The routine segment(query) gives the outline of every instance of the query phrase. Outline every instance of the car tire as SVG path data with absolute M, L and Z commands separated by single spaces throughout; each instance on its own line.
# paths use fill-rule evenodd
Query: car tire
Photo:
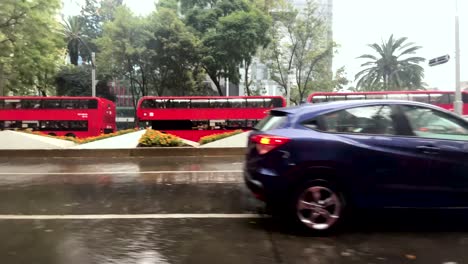
M 303 183 L 299 186 L 293 194 L 288 207 L 288 217 L 293 226 L 302 233 L 321 236 L 331 234 L 336 232 L 342 224 L 346 214 L 346 207 L 344 195 L 338 189 L 335 185 L 325 180 L 314 180 Z

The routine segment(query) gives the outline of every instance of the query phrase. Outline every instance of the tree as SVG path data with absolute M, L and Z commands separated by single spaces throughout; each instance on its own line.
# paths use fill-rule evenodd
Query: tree
M 259 47 L 268 44 L 268 39 L 266 33 L 270 24 L 267 16 L 261 13 L 252 3 L 242 0 L 182 0 L 181 5 L 184 15 L 186 24 L 195 32 L 201 43 L 200 52 L 201 57 L 200 61 L 202 66 L 215 85 L 220 95 L 223 94 L 220 83 L 222 78 L 227 78 L 235 84 L 239 84 L 239 66 L 246 61 L 249 62 Z
M 307 7 L 300 13 L 291 6 L 287 4 L 283 5 L 273 13 L 274 22 L 270 32 L 272 40 L 268 48 L 263 51 L 262 59 L 269 66 L 271 78 L 283 89 L 283 93 L 287 96 L 288 91 L 287 87 L 293 85 L 291 88 L 291 101 L 297 104 L 301 103 L 312 90 L 316 84 L 331 83 L 332 77 L 329 71 L 329 67 L 330 55 L 334 45 L 328 37 L 326 33 L 326 27 L 323 21 L 318 15 L 316 4 L 312 1 L 307 1 Z M 321 87 L 321 89 L 327 89 L 331 90 L 332 87 Z
M 58 96 L 91 96 L 91 66 L 85 65 L 80 66 L 63 66 L 60 70 L 56 75 L 54 79 L 57 91 L 56 92 Z M 116 101 L 116 96 L 112 93 L 109 84 L 110 78 L 106 76 L 99 76 L 100 81 L 96 84 L 96 96 L 108 99 L 112 101 Z
M 200 44 L 196 36 L 189 31 L 177 15 L 173 5 L 168 1 L 163 1 L 159 3 L 157 12 L 154 12 L 150 18 L 150 29 L 152 36 L 149 40 L 146 46 L 151 55 L 149 65 L 150 69 L 149 73 L 149 77 L 152 83 L 152 87 L 157 95 L 169 94 L 176 95 L 183 95 L 189 93 L 195 84 L 197 83 L 193 80 L 197 78 L 196 74 L 203 74 L 197 70 L 201 68 L 198 64 L 199 56 L 197 52 Z
M 67 44 L 67 48 L 68 54 L 70 58 L 70 63 L 74 65 L 78 65 L 78 61 L 80 54 L 80 48 L 83 44 L 86 49 L 85 36 L 83 35 L 84 23 L 82 17 L 78 16 L 70 17 L 62 23 L 63 28 L 62 31 L 63 37 Z
M 136 16 L 126 6 L 121 6 L 116 9 L 114 20 L 106 22 L 101 37 L 96 40 L 99 50 L 97 64 L 100 71 L 114 77 L 123 77 L 129 81 L 134 105 L 136 108 L 136 102 L 140 96 L 148 95 L 150 85 L 150 81 L 149 77 L 151 73 L 150 60 L 152 53 L 145 47 L 151 38 L 151 33 L 149 30 L 149 20 Z
M 8 91 L 17 94 L 46 94 L 52 90 L 53 77 L 57 69 L 60 59 L 63 55 L 62 51 L 63 43 L 58 33 L 59 25 L 55 19 L 55 17 L 60 7 L 60 0 L 32 0 L 28 1 L 6 0 L 0 2 L 0 94 L 3 95 Z
M 91 56 L 90 51 L 94 52 L 98 52 L 98 48 L 94 41 L 100 37 L 102 37 L 103 28 L 105 23 L 108 22 L 113 21 L 115 17 L 115 13 L 118 7 L 122 6 L 124 0 L 86 0 L 81 11 L 80 17 L 83 22 L 82 34 L 88 46 L 88 48 L 83 47 L 80 49 L 80 53 L 83 59 L 87 61 L 91 61 Z
M 395 39 L 392 34 L 386 43 L 384 42 L 380 45 L 376 43 L 367 45 L 372 48 L 378 55 L 368 54 L 361 55 L 358 59 L 367 59 L 368 61 L 362 64 L 363 70 L 356 74 L 355 79 L 358 80 L 357 87 L 366 90 L 400 90 L 404 89 L 411 90 L 420 89 L 424 87 L 423 79 L 424 77 L 424 68 L 418 64 L 426 60 L 421 57 L 413 56 L 421 47 L 407 41 L 406 37 Z

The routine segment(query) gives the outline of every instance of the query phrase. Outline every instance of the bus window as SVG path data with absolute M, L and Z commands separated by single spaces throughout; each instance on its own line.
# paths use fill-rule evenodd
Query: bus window
M 448 104 L 449 102 L 449 95 L 447 94 L 432 94 L 428 95 L 430 96 L 429 102 L 432 104 Z
M 70 130 L 73 131 L 87 131 L 88 129 L 88 121 L 70 121 L 69 124 Z
M 272 101 L 273 107 L 284 107 L 285 105 L 284 106 L 284 101 L 280 98 L 273 98 Z
M 229 103 L 232 109 L 233 108 L 245 108 L 246 106 L 246 100 L 244 99 L 229 99 Z
M 229 104 L 227 99 L 212 99 L 211 98 L 210 103 L 211 108 L 229 108 Z
M 325 96 L 313 96 L 312 99 L 312 103 L 320 103 L 327 102 L 327 97 Z
M 210 103 L 208 99 L 192 99 L 191 102 L 191 108 L 210 108 Z
M 380 100 L 385 99 L 388 97 L 384 94 L 367 94 L 366 97 L 367 100 Z
M 5 103 L 4 108 L 7 109 L 17 109 L 21 108 L 21 105 L 20 100 L 5 100 Z
M 0 109 L 3 109 L 5 106 L 5 101 L 4 100 L 0 100 Z
M 263 99 L 247 98 L 246 101 L 246 107 L 249 108 L 262 108 L 264 107 L 264 103 Z
M 56 109 L 61 108 L 61 105 L 60 100 L 43 100 L 42 104 L 43 102 L 42 108 L 47 109 Z
M 95 99 L 90 99 L 92 100 L 88 100 L 88 109 L 97 109 L 98 107 L 98 101 Z
M 62 108 L 67 109 L 78 109 L 79 107 L 79 101 L 77 100 L 62 100 Z
M 388 94 L 387 97 L 387 99 L 392 100 L 409 100 L 408 95 L 409 94 Z
M 346 100 L 364 100 L 366 99 L 365 95 L 347 95 L 346 98 Z
M 342 101 L 346 100 L 346 96 L 342 95 L 330 95 L 332 96 L 328 96 L 328 101 Z
M 156 108 L 156 102 L 155 102 L 156 100 L 149 99 L 145 99 L 145 101 L 144 99 L 141 105 L 141 108 L 145 109 L 152 108 Z
M 468 93 L 462 93 L 462 99 L 463 103 L 468 103 Z
M 409 94 L 409 99 L 412 101 L 420 102 L 425 103 L 429 103 L 429 95 L 427 94 Z
M 21 101 L 21 107 L 24 109 L 36 109 L 40 108 L 41 101 L 39 100 L 31 100 L 25 99 Z
M 245 128 L 246 124 L 246 120 L 227 120 L 227 124 L 226 124 L 228 129 L 238 129 Z
M 450 94 L 449 95 L 449 104 L 453 104 L 455 100 L 455 95 L 456 94 L 452 93 Z
M 174 109 L 175 108 L 190 108 L 190 100 L 186 99 L 185 100 L 181 99 L 179 100 L 174 100 L 172 101 Z

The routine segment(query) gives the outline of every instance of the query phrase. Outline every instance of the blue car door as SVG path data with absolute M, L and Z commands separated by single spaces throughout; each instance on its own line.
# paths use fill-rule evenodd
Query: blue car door
M 429 178 L 437 184 L 437 196 L 433 195 L 438 198 L 430 198 L 437 201 L 432 204 L 436 207 L 438 206 L 445 207 L 468 207 L 468 123 L 461 119 L 440 111 L 433 109 L 414 106 L 404 106 L 403 110 L 413 131 L 414 136 L 422 143 L 417 147 L 420 151 L 428 154 L 430 162 Z
M 327 132 L 332 132 L 334 137 L 338 138 L 342 143 L 337 152 L 341 160 L 346 160 L 346 167 L 350 169 L 342 173 L 348 175 L 346 185 L 351 187 L 352 195 L 359 206 L 372 207 L 417 207 L 424 206 L 426 200 L 422 198 L 424 194 L 425 184 L 432 184 L 427 182 L 429 169 L 429 154 L 419 151 L 417 147 L 422 144 L 413 138 L 401 135 L 402 128 L 401 115 L 396 114 L 393 105 L 375 105 L 348 109 L 338 112 L 324 115 L 322 119 Z

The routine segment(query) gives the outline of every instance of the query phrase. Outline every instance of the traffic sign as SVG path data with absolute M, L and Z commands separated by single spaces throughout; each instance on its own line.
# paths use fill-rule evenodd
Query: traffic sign
M 446 55 L 439 57 L 429 60 L 429 66 L 434 66 L 438 65 L 443 64 L 449 61 L 450 57 L 449 55 Z

